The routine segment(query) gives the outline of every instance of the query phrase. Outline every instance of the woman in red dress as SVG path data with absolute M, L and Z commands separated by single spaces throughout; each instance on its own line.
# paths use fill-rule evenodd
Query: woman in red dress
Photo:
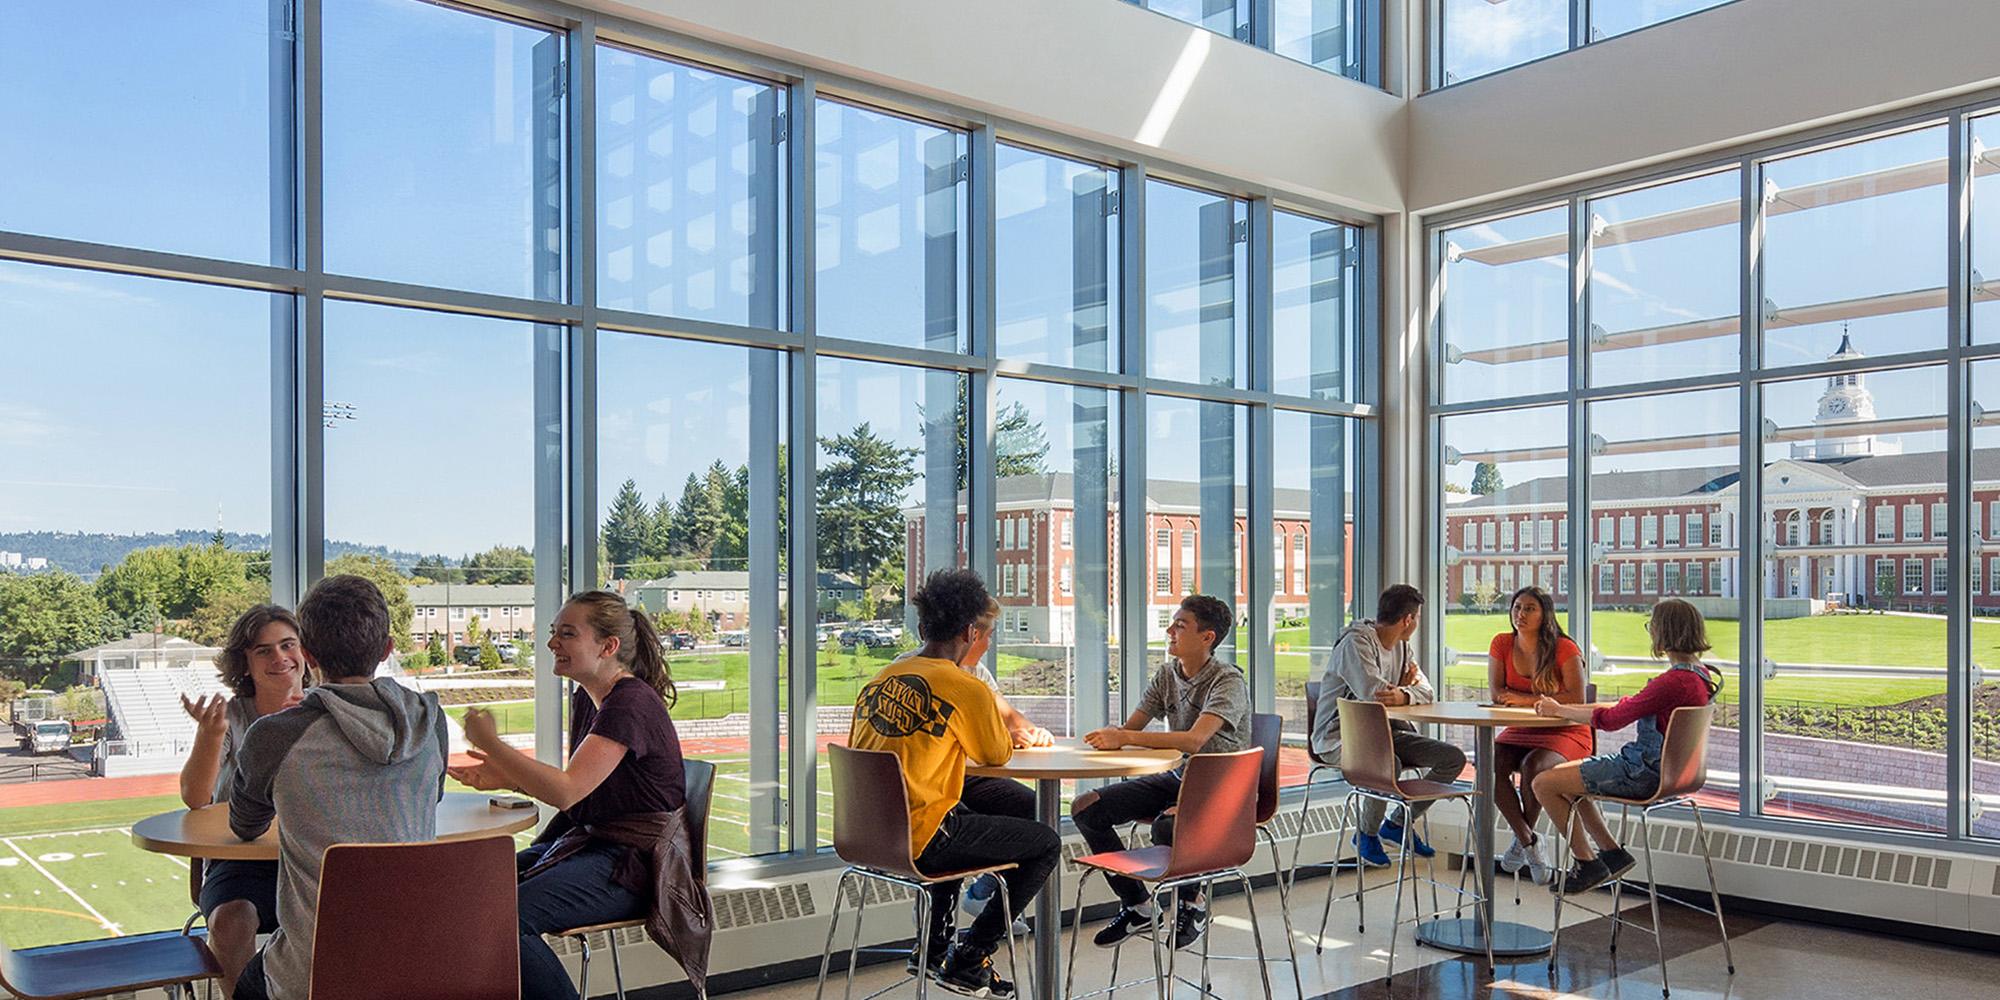
M 1496 635 L 1489 649 L 1489 684 L 1491 701 L 1502 706 L 1533 707 L 1543 694 L 1565 704 L 1583 703 L 1585 692 L 1583 657 L 1579 648 L 1558 626 L 1551 596 L 1539 587 L 1526 586 L 1513 593 L 1510 603 L 1511 632 Z M 1496 737 L 1495 802 L 1516 836 L 1500 863 L 1511 874 L 1526 866 L 1536 884 L 1546 884 L 1552 872 L 1542 853 L 1534 827 L 1542 808 L 1531 790 L 1535 776 L 1564 762 L 1589 757 L 1595 745 L 1591 731 L 1586 725 L 1557 728 L 1507 728 Z

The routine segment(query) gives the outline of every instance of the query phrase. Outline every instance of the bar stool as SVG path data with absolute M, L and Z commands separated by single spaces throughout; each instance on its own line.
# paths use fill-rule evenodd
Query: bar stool
M 1409 814 L 1413 805 L 1450 799 L 1464 801 L 1468 810 L 1468 830 L 1473 821 L 1473 791 L 1449 784 L 1417 779 L 1401 780 L 1385 705 L 1342 698 L 1338 706 L 1341 714 L 1342 752 L 1341 769 L 1351 788 L 1347 813 L 1358 818 L 1361 799 L 1372 799 L 1403 807 L 1403 840 L 1396 880 L 1397 894 L 1392 919 L 1388 975 L 1393 977 L 1396 942 L 1402 924 L 1401 911 L 1404 884 L 1407 880 L 1415 820 Z M 1478 893 L 1438 882 L 1433 859 L 1431 877 L 1423 879 L 1432 886 L 1433 910 L 1438 912 L 1437 891 L 1440 887 L 1455 893 L 1460 900 L 1481 898 Z M 1357 928 L 1365 931 L 1365 866 L 1357 866 Z M 1330 878 L 1316 951 L 1321 948 L 1334 894 L 1334 883 Z M 1481 928 L 1487 944 L 1488 969 L 1493 967 L 1490 928 Z M 1344 818 L 1337 835 L 1336 845 L 1346 841 L 1346 824 Z M 1485 906 L 1475 907 L 1478 920 L 1486 921 Z
M 1208 888 L 1218 878 L 1233 876 L 1243 888 L 1250 915 L 1257 964 L 1267 999 L 1272 993 L 1252 886 L 1241 867 L 1255 855 L 1257 790 L 1264 749 L 1252 748 L 1231 753 L 1197 754 L 1187 758 L 1177 803 L 1173 844 L 1093 854 L 1075 859 L 1083 873 L 1078 880 L 1073 926 L 1080 926 L 1084 891 L 1092 873 L 1123 876 L 1149 885 L 1162 919 L 1156 920 L 1151 941 L 1159 997 L 1165 1000 L 1172 982 L 1186 982 L 1208 996 L 1217 996 L 1205 987 L 1176 977 L 1174 969 L 1176 950 L 1167 942 L 1169 915 L 1177 912 L 1180 890 L 1185 887 Z M 1072 1000 L 1111 992 L 1143 982 L 1117 983 L 1115 961 L 1111 983 L 1104 989 L 1067 997 Z M 1079 932 L 1072 935 L 1065 982 L 1072 984 Z M 1204 929 L 1204 956 L 1208 946 Z
M 856 911 L 848 956 L 847 995 L 851 995 L 856 958 L 863 951 L 890 953 L 900 949 L 859 947 L 860 930 L 868 901 L 863 883 L 872 880 L 913 889 L 919 918 L 917 997 L 927 997 L 931 916 L 929 886 L 1012 870 L 1017 865 L 1008 863 L 933 875 L 918 871 L 911 853 L 910 812 L 900 759 L 888 751 L 861 750 L 835 744 L 829 746 L 833 798 L 834 850 L 848 864 L 838 881 L 815 997 L 823 997 L 833 944 L 848 881 L 857 880 Z M 1010 969 L 1018 984 L 1020 980 L 1012 921 L 1008 921 L 1007 941 Z M 997 879 L 1004 913 L 1013 914 L 1005 879 Z M 902 984 L 896 983 L 867 995 L 871 998 Z
M 695 859 L 705 859 L 707 824 L 711 805 L 715 764 L 700 760 L 684 760 L 686 817 L 690 827 L 690 848 Z M 579 997 L 589 998 L 588 984 L 592 951 L 590 941 L 590 934 L 601 932 L 606 934 L 613 966 L 615 997 L 625 1000 L 618 948 L 618 932 L 625 929 L 644 926 L 647 920 L 642 916 L 568 929 L 549 936 L 561 939 L 574 938 L 581 946 L 581 964 L 578 989 Z M 706 865 L 698 868 L 705 880 Z
M 1585 794 L 1572 810 L 1569 830 L 1559 832 L 1561 857 L 1567 860 L 1568 838 L 1580 835 L 1578 816 L 1584 801 L 1621 805 L 1620 840 L 1623 844 L 1633 807 L 1639 809 L 1638 840 L 1642 846 L 1652 922 L 1651 930 L 1620 917 L 1619 903 L 1626 878 L 1614 881 L 1611 912 L 1606 914 L 1572 902 L 1586 911 L 1613 919 L 1610 951 L 1615 954 L 1619 929 L 1627 923 L 1654 936 L 1658 947 L 1663 997 L 1671 996 L 1659 915 L 1659 901 L 1647 820 L 1653 811 L 1685 804 L 1692 810 L 1698 846 L 1703 857 L 1713 909 L 1668 895 L 1667 900 L 1715 917 L 1723 945 L 1728 974 L 1734 976 L 1733 956 L 1721 912 L 1710 849 L 1695 794 L 1706 785 L 1706 749 L 1714 712 L 1713 704 L 1705 706 L 1685 706 L 1673 710 L 1663 739 L 1660 784 L 1652 796 L 1641 800 Z M 1562 928 L 1561 913 L 1566 900 L 1558 874 L 1553 935 L 1548 968 L 1553 977 Z
M 74 1000 L 159 987 L 192 989 L 194 982 L 210 981 L 222 974 L 219 965 L 202 940 L 193 936 L 167 935 L 118 938 L 37 950 L 30 954 L 15 953 L 0 941 L 0 993 L 25 1000 Z
M 1309 681 L 1306 685 L 1306 728 L 1308 735 L 1307 754 L 1311 764 L 1306 781 L 1304 797 L 1299 815 L 1300 819 L 1294 838 L 1294 850 L 1286 886 L 1287 895 L 1295 883 L 1303 841 L 1306 817 L 1310 814 L 1310 808 L 1317 781 L 1323 771 L 1339 772 L 1339 762 L 1323 759 L 1311 745 L 1311 733 L 1316 730 L 1317 706 L 1322 689 L 1321 682 Z M 1337 869 L 1340 846 L 1336 844 L 1334 861 L 1324 863 L 1331 877 Z M 1337 808 L 1338 822 L 1346 823 L 1347 798 Z M 1318 862 L 1310 867 L 1321 867 Z

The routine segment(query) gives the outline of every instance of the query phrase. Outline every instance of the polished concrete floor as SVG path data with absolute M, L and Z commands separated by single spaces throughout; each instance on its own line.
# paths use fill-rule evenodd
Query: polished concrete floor
M 1559 958 L 1552 973 L 1544 956 L 1502 960 L 1490 977 L 1483 961 L 1416 945 L 1409 925 L 1397 937 L 1394 978 L 1388 977 L 1389 915 L 1394 896 L 1384 889 L 1369 892 L 1367 931 L 1357 931 L 1353 898 L 1336 898 L 1325 935 L 1317 935 L 1327 881 L 1300 881 L 1291 911 L 1305 997 L 1357 1000 L 1394 997 L 1450 1000 L 1501 997 L 1565 1000 L 1572 997 L 1644 1000 L 1661 996 L 1660 951 L 1649 934 L 1623 929 L 1615 957 L 1610 950 L 1611 920 L 1566 906 Z M 1817 925 L 1733 915 L 1728 920 L 1736 972 L 1730 976 L 1712 917 L 1663 902 L 1664 950 L 1675 1000 L 1810 998 L 1814 1000 L 1991 996 L 2000 982 L 2000 958 L 1993 954 Z M 1215 954 L 1252 954 L 1248 915 L 1242 897 L 1231 895 L 1216 905 L 1212 947 Z M 1525 883 L 1517 906 L 1509 882 L 1503 880 L 1497 917 L 1547 929 L 1554 914 L 1548 892 Z M 1264 996 L 1253 961 L 1214 961 L 1211 966 L 1212 992 L 1224 1000 Z M 1146 975 L 1144 985 L 1118 990 L 1115 996 L 1139 1000 L 1154 996 L 1149 953 L 1137 939 L 1122 950 L 1119 973 L 1123 981 Z M 1107 984 L 1112 955 L 1084 941 L 1077 955 L 1077 990 L 1099 989 Z M 1256 897 L 1268 947 L 1282 953 L 1278 892 L 1265 888 Z M 855 997 L 907 978 L 900 962 L 863 968 L 856 975 Z M 1289 967 L 1274 961 L 1269 967 L 1274 998 L 1298 996 Z M 814 996 L 811 980 L 745 995 L 795 1000 Z M 1650 911 L 1627 894 L 1624 915 L 1650 929 Z M 1181 952 L 1176 972 L 1199 982 L 1197 952 Z M 1599 910 L 1609 910 L 1610 894 L 1599 892 L 1589 902 Z M 1200 997 L 1194 986 L 1181 984 L 1176 997 Z M 842 995 L 837 968 L 826 995 Z M 897 999 L 916 995 L 913 985 L 886 995 Z M 1352 877 L 1341 877 L 1335 887 L 1352 891 Z M 928 994 L 941 1000 L 952 995 L 934 988 Z

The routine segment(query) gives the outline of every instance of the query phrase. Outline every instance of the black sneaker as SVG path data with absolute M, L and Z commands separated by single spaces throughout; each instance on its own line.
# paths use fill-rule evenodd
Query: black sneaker
M 1122 906 L 1108 925 L 1100 930 L 1093 938 L 1093 943 L 1100 947 L 1113 947 L 1136 933 L 1149 930 L 1155 925 L 1154 915 L 1144 915 L 1129 906 Z
M 1610 870 L 1602 859 L 1592 859 L 1587 861 L 1580 861 L 1571 869 L 1561 874 L 1558 879 L 1551 882 L 1552 888 L 1558 887 L 1562 895 L 1574 895 L 1590 891 L 1603 884 L 1610 876 Z
M 1178 950 L 1187 948 L 1199 940 L 1207 925 L 1207 915 L 1204 908 L 1183 905 L 1178 912 L 1174 937 L 1174 947 Z
M 997 974 L 989 954 L 981 954 L 959 942 L 953 946 L 942 967 L 934 976 L 934 981 L 942 988 L 950 992 L 968 997 L 1010 1000 L 1016 995 L 1014 985 Z
M 1636 866 L 1636 861 L 1631 853 L 1622 848 L 1613 848 L 1599 853 L 1599 859 L 1606 867 L 1608 871 L 1607 880 L 1617 880 Z
M 928 951 L 929 972 L 934 979 L 944 965 L 946 956 L 952 944 L 948 938 L 945 942 L 933 942 Z M 916 978 L 919 974 L 919 952 L 914 948 L 906 958 L 905 966 L 906 974 Z

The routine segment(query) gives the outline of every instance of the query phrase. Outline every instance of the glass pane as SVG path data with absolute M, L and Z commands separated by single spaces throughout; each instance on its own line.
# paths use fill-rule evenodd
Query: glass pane
M 1980 683 L 1968 685 L 1972 698 L 1968 711 L 1971 746 L 1971 792 L 1975 799 L 1974 818 L 1969 829 L 1977 837 L 2000 838 L 2000 679 L 2000 621 L 1992 617 L 2000 611 L 2000 548 L 1993 544 L 2000 530 L 2000 478 L 1989 463 L 2000 453 L 2000 362 L 1989 361 L 1971 365 L 1974 464 L 1970 544 L 1968 552 L 1971 603 L 1975 612 L 1970 620 L 1972 677 L 1984 679 Z
M 1501 4 L 1486 0 L 1442 0 L 1442 26 L 1443 84 L 1451 85 L 1568 49 L 1570 40 L 1570 0 L 1510 0 Z
M 776 328 L 781 298 L 780 230 L 783 211 L 776 117 L 784 107 L 777 88 L 603 45 L 597 51 L 598 278 L 600 306 L 725 323 Z
M 1945 571 L 1945 369 L 1941 366 L 1773 383 L 1764 386 L 1763 533 L 1767 546 L 1763 582 L 1765 777 L 1765 813 L 1930 832 L 1944 829 L 1942 744 L 1949 598 L 1952 585 Z M 1838 613 L 1849 606 L 1865 607 L 1875 614 Z M 1823 750 L 1827 740 L 1839 744 L 1834 755 Z
M 1358 420 L 1280 410 L 1274 412 L 1273 523 L 1272 552 L 1276 703 L 1285 735 L 1298 741 L 1282 750 L 1281 780 L 1287 785 L 1303 783 L 1311 765 L 1304 748 L 1310 729 L 1307 724 L 1306 682 L 1318 679 L 1341 630 L 1351 618 L 1354 599 L 1353 525 L 1359 523 L 1353 461 L 1364 425 Z
M 785 848 L 777 820 L 786 791 L 785 750 L 777 724 L 787 702 L 782 677 L 781 579 L 774 573 L 754 585 L 752 518 L 767 517 L 764 545 L 773 543 L 781 530 L 780 459 L 785 399 L 779 352 L 624 334 L 601 334 L 598 373 L 598 486 L 602 584 L 649 613 L 671 649 L 670 667 L 680 689 L 673 715 L 681 740 L 717 765 L 718 792 L 710 822 L 710 860 L 774 852 Z
M 930 571 L 966 565 L 956 511 L 970 470 L 964 447 L 968 378 L 962 373 L 822 357 L 817 368 L 817 542 L 819 562 L 820 659 L 818 665 L 818 701 L 825 706 L 852 705 L 862 685 L 892 659 L 917 645 L 915 613 L 906 596 Z M 831 812 L 822 808 L 818 833 L 823 844 L 831 844 Z
M 1004 358 L 1108 372 L 1117 368 L 1117 218 L 1111 211 L 1110 197 L 1118 192 L 1116 171 L 1004 145 L 997 146 L 996 203 L 996 258 L 997 354 Z
M 390 603 L 396 649 L 404 669 L 511 662 L 539 644 L 534 591 L 534 446 L 533 355 L 536 329 L 530 324 L 329 300 L 325 326 L 325 572 L 365 574 L 382 587 Z M 444 449 L 446 474 L 390 474 L 383 458 L 414 449 Z M 532 712 L 521 712 L 518 731 L 532 732 Z
M 1444 677 L 1438 687 L 1440 700 L 1483 700 L 1487 689 L 1487 651 L 1495 634 L 1510 631 L 1507 602 L 1515 590 L 1531 582 L 1549 589 L 1566 629 L 1570 602 L 1566 537 L 1568 433 L 1566 408 L 1559 405 L 1513 411 L 1449 416 L 1442 420 L 1443 585 L 1431 613 L 1442 615 Z M 1448 738 L 1470 753 L 1474 736 L 1468 728 L 1447 727 Z M 1541 522 L 1552 519 L 1550 544 L 1544 544 Z
M 325 266 L 331 272 L 546 300 L 563 297 L 563 162 L 562 35 L 441 5 L 395 0 L 355 0 L 328 6 L 324 14 Z
M 1361 231 L 1355 227 L 1276 211 L 1273 238 L 1274 359 L 1273 391 L 1322 399 L 1353 399 L 1355 342 L 1362 327 Z
M 1361 78 L 1362 30 L 1356 7 L 1371 0 L 1273 0 L 1273 49 L 1280 55 L 1355 79 Z
M 1113 502 L 1118 455 L 1118 410 L 1115 392 L 1004 378 L 998 381 L 995 419 L 998 539 L 994 590 L 1003 610 L 997 627 L 995 669 L 1003 693 L 1017 709 L 1058 736 L 1074 736 L 1119 721 L 1115 713 L 1117 610 L 1111 595 L 1119 542 Z
M 144 763 L 181 760 L 191 749 L 196 727 L 180 708 L 178 690 L 220 695 L 214 659 L 239 613 L 271 598 L 270 342 L 291 323 L 294 301 L 289 296 L 0 261 L 0 357 L 6 358 L 5 395 L 0 400 L 0 681 L 48 691 L 15 718 L 67 720 L 70 751 L 7 758 L 12 781 L 56 781 L 29 787 L 99 801 L 29 807 L 10 790 L 0 816 L 25 862 L 0 868 L 0 934 L 14 948 L 177 930 L 189 910 L 185 868 L 178 860 L 138 850 L 122 826 L 180 804 L 163 787 L 100 782 L 91 760 L 117 774 L 145 771 Z M 105 873 L 113 865 L 128 885 L 91 885 L 76 872 Z M 132 719 L 129 728 L 109 728 L 106 718 Z M 164 693 L 144 679 L 172 682 Z
M 947 351 L 962 351 L 967 328 L 965 278 L 966 183 L 960 168 L 967 151 L 965 134 L 925 123 L 829 101 L 819 101 L 816 111 L 816 203 L 817 331 L 819 335 Z
M 292 264 L 290 134 L 292 53 L 286 3 L 275 0 L 199 0 L 170 4 L 130 4 L 93 1 L 11 8 L 6 31 L 0 33 L 0 90 L 15 97 L 0 107 L 0 133 L 17 153 L 0 159 L 0 229 L 285 266 Z
M 1816 362 L 1854 350 L 1871 356 L 1946 346 L 1946 253 L 1949 242 L 1946 177 L 1947 129 L 1941 125 L 1770 162 L 1764 166 L 1765 239 L 1763 252 L 1764 360 L 1767 367 Z
M 1247 224 L 1247 207 L 1239 200 L 1151 180 L 1146 187 L 1146 308 L 1148 373 L 1154 377 L 1207 384 L 1242 386 L 1247 384 L 1247 315 L 1236 307 L 1238 291 L 1247 279 L 1247 255 L 1237 253 L 1237 224 Z
M 1214 655 L 1246 667 L 1236 652 L 1248 601 L 1243 538 L 1247 509 L 1248 413 L 1242 406 L 1151 395 L 1147 402 L 1147 485 L 1151 596 L 1147 664 L 1155 667 L 1165 655 L 1165 630 L 1184 595 L 1207 594 L 1222 600 L 1233 609 L 1238 625 L 1219 645 Z M 1137 691 L 1128 706 L 1136 705 Z
M 1735 497 L 1740 476 L 1738 391 L 1732 388 L 1591 403 L 1591 545 L 1588 568 L 1591 601 L 1589 667 L 1599 701 L 1611 701 L 1638 691 L 1667 664 L 1653 657 L 1646 623 L 1650 607 L 1670 596 L 1690 601 L 1705 617 L 1711 649 L 1702 659 L 1726 674 L 1708 754 L 1709 776 L 1702 803 L 1734 811 L 1740 782 L 1737 735 L 1740 676 L 1737 651 L 1740 615 Z M 1631 739 L 1636 729 L 1597 734 L 1598 753 L 1613 753 Z
M 1568 208 L 1559 207 L 1443 231 L 1444 259 L 1438 309 L 1446 364 L 1441 374 L 1445 403 L 1563 391 L 1568 385 L 1567 359 L 1569 308 Z
M 1591 384 L 1600 386 L 1729 372 L 1740 367 L 1740 174 L 1729 171 L 1589 201 L 1591 243 L 1589 295 Z
M 1593 41 L 1608 38 L 1723 4 L 1731 0 L 1589 0 L 1588 6 Z
M 1239 23 L 1239 16 L 1236 9 L 1237 0 L 1142 0 L 1141 5 L 1187 23 L 1198 25 L 1225 36 L 1234 37 Z
M 2000 343 L 2000 173 L 1991 165 L 2000 158 L 2000 115 L 1969 120 L 1973 149 L 1984 152 L 1985 159 L 1976 164 L 1972 173 L 1971 188 L 1970 261 L 1974 279 L 1971 313 L 1972 338 L 1975 343 Z

